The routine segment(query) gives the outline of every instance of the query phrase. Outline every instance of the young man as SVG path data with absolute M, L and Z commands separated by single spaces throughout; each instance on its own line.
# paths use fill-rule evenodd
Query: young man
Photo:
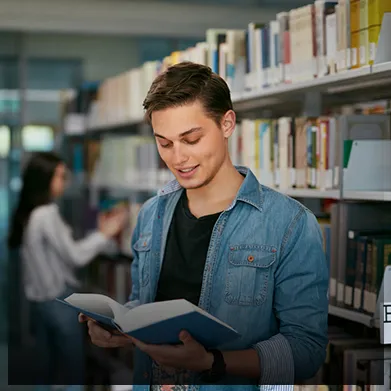
M 151 122 L 159 153 L 176 178 L 145 204 L 140 212 L 132 241 L 134 256 L 132 267 L 133 287 L 129 307 L 154 301 L 184 298 L 199 306 L 239 331 L 241 338 L 213 352 L 208 351 L 188 334 L 179 335 L 183 343 L 179 346 L 159 346 L 149 345 L 118 335 L 111 335 L 89 320 L 89 331 L 93 342 L 100 347 L 117 347 L 133 342 L 136 348 L 134 383 L 147 390 L 150 384 L 191 384 L 195 385 L 216 384 L 210 389 L 224 391 L 229 384 L 239 391 L 259 389 L 259 385 L 292 385 L 313 376 L 324 362 L 327 343 L 328 305 L 328 266 L 323 252 L 321 231 L 313 214 L 300 203 L 261 184 L 249 169 L 232 165 L 228 151 L 228 140 L 234 130 L 236 119 L 232 106 L 229 90 L 224 80 L 204 66 L 191 63 L 182 63 L 168 69 L 154 81 L 144 102 L 147 118 Z

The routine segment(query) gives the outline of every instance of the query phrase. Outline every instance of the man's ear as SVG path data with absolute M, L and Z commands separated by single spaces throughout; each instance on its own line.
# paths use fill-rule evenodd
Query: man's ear
M 225 113 L 225 114 L 221 121 L 224 137 L 228 139 L 232 134 L 235 129 L 236 123 L 236 115 L 234 111 L 230 110 Z

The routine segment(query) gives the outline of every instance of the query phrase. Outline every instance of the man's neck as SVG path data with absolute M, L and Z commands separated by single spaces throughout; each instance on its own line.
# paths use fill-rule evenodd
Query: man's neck
M 187 190 L 187 196 L 189 203 L 189 207 L 193 214 L 198 217 L 219 212 L 227 208 L 233 201 L 244 179 L 243 177 L 232 164 L 231 162 L 226 162 L 220 169 L 211 182 L 200 188 Z

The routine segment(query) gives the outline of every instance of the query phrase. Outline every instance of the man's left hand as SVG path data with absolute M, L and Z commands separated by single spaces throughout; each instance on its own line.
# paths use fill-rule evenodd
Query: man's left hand
M 205 348 L 195 340 L 192 337 L 188 332 L 182 331 L 179 336 L 182 344 L 178 345 L 156 345 L 144 343 L 131 337 L 131 339 L 135 345 L 137 347 L 148 355 L 161 366 L 180 369 L 185 369 L 200 372 L 210 369 L 213 363 L 213 356 L 211 353 L 207 352 Z

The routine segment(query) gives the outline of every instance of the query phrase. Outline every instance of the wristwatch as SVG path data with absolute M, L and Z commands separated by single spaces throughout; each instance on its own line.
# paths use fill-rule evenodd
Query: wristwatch
M 221 351 L 216 349 L 208 349 L 207 351 L 213 354 L 214 358 L 214 360 L 212 366 L 209 370 L 204 371 L 201 375 L 201 379 L 205 382 L 210 383 L 214 383 L 220 381 L 226 373 L 226 363 L 225 363 L 223 355 Z

